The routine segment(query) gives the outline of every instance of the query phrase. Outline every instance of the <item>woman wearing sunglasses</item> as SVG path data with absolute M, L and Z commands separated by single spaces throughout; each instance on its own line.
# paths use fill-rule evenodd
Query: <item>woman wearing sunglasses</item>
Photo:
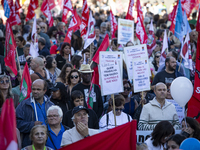
M 125 99 L 121 94 L 118 94 L 114 96 L 115 101 L 115 105 L 116 121 L 116 125 L 118 126 L 126 123 L 131 121 L 132 120 L 131 116 L 123 112 L 124 109 Z M 112 98 L 110 99 L 111 107 L 112 111 L 109 112 L 103 116 L 100 120 L 99 124 L 99 128 L 104 131 L 115 127 L 114 112 L 113 102 Z
M 13 99 L 15 108 L 18 106 L 19 100 L 19 96 L 15 94 L 12 93 L 12 87 L 10 77 L 7 75 L 0 75 L 0 90 L 2 93 L 5 100 L 11 98 Z
M 154 56 L 154 58 L 152 62 L 153 67 L 152 65 L 152 67 L 154 71 L 154 76 L 156 74 L 159 67 L 159 63 L 161 54 L 160 51 L 157 51 Z
M 76 69 L 72 69 L 74 70 L 71 70 L 67 78 L 68 85 L 67 88 L 67 98 L 70 99 L 71 95 L 72 88 L 77 84 L 82 81 L 81 80 L 81 79 L 79 71 Z

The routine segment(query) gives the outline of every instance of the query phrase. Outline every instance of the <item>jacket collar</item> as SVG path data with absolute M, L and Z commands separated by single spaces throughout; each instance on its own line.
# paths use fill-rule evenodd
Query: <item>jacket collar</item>
M 153 100 L 152 100 L 148 103 L 152 103 L 150 104 L 158 107 L 161 108 L 161 106 L 159 102 L 156 100 L 156 97 L 154 97 Z M 163 107 L 162 108 L 163 109 L 172 104 L 165 99 L 165 103 Z

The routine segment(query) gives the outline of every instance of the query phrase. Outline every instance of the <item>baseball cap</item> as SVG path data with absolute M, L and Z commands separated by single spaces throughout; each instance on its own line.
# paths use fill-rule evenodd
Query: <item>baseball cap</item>
M 52 91 L 56 91 L 60 89 L 65 89 L 65 85 L 64 84 L 60 82 L 56 82 L 52 88 L 51 89 Z
M 82 106 L 76 106 L 78 107 L 74 107 L 72 111 L 72 116 L 78 112 L 82 110 L 86 110 L 87 113 L 89 113 L 88 109 L 86 107 Z

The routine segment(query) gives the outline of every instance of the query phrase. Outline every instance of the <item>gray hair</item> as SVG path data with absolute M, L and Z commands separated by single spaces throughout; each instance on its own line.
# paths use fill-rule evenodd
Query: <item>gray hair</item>
M 56 110 L 57 110 L 60 117 L 62 118 L 63 117 L 63 113 L 61 108 L 59 106 L 53 105 L 50 107 L 49 108 L 47 111 L 47 117 L 49 113 L 49 111 Z

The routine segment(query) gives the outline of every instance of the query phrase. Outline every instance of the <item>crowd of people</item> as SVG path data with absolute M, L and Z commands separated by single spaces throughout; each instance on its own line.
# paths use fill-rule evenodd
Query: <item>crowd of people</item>
M 100 86 L 95 84 L 91 89 L 93 71 L 97 71 L 96 67 L 97 63 L 91 61 L 107 33 L 110 39 L 110 52 L 123 51 L 123 48 L 141 44 L 134 29 L 134 41 L 130 41 L 123 45 L 117 44 L 117 31 L 116 38 L 111 39 L 111 33 L 110 10 L 103 10 L 91 9 L 96 22 L 95 29 L 96 39 L 85 49 L 83 49 L 84 43 L 80 30 L 77 30 L 72 33 L 71 43 L 64 42 L 65 37 L 69 24 L 62 23 L 62 13 L 54 17 L 54 26 L 49 27 L 47 19 L 42 13 L 37 19 L 37 32 L 38 50 L 39 56 L 34 58 L 30 55 L 31 39 L 31 33 L 33 25 L 33 19 L 25 23 L 25 15 L 22 11 L 20 15 L 22 21 L 21 25 L 13 26 L 13 32 L 17 47 L 18 58 L 15 59 L 18 67 L 18 73 L 16 76 L 9 67 L 5 66 L 4 57 L 5 37 L 6 33 L 5 26 L 0 18 L 0 45 L 1 49 L 0 54 L 0 109 L 7 98 L 12 98 L 16 109 L 16 113 L 18 140 L 19 149 L 27 150 L 32 149 L 38 149 L 55 150 L 98 133 L 114 128 L 115 126 L 114 111 L 116 116 L 116 126 L 124 124 L 133 120 L 137 120 L 137 130 L 151 130 L 153 134 L 143 143 L 137 143 L 137 150 L 151 150 L 178 149 L 183 140 L 190 137 L 200 140 L 200 125 L 194 118 L 187 117 L 180 122 L 175 107 L 168 99 L 173 99 L 170 92 L 170 87 L 173 80 L 178 77 L 183 76 L 189 78 L 194 84 L 195 65 L 198 33 L 195 29 L 197 12 L 192 12 L 192 20 L 189 21 L 192 31 L 190 33 L 190 42 L 192 54 L 193 70 L 184 67 L 183 63 L 180 62 L 181 58 L 180 53 L 181 43 L 169 29 L 171 24 L 168 18 L 167 8 L 163 3 L 159 6 L 157 0 L 152 6 L 150 2 L 145 3 L 143 7 L 144 12 L 144 24 L 147 35 L 149 35 L 149 29 L 151 20 L 153 20 L 154 32 L 156 40 L 156 45 L 149 59 L 149 66 L 152 72 L 151 81 L 151 90 L 135 93 L 132 81 L 128 79 L 127 67 L 123 59 L 123 84 L 124 92 L 115 94 L 114 99 L 110 95 L 102 96 Z M 28 65 L 30 76 L 32 83 L 31 88 L 32 92 L 31 97 L 20 102 L 19 99 L 21 93 L 20 88 L 21 79 L 23 70 L 26 62 Z M 159 65 L 165 29 L 167 31 L 168 41 L 168 51 L 167 56 L 163 65 Z M 76 9 L 78 14 L 81 15 L 81 8 L 73 4 Z M 92 107 L 87 104 L 89 98 L 93 98 Z M 120 14 L 115 18 L 125 18 L 124 14 Z M 175 134 L 175 130 L 182 130 L 181 134 Z M 70 22 L 70 16 L 67 21 Z M 188 107 L 185 107 L 186 112 Z

